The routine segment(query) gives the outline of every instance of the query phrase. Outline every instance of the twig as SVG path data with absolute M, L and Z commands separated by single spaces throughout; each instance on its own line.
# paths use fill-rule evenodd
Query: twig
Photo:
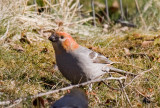
M 22 98 L 20 98 L 20 99 L 14 102 L 15 103 L 5 108 L 12 108 L 17 105 L 21 102 L 22 102 Z
M 143 9 L 143 13 L 145 13 L 151 6 L 152 8 L 152 5 L 153 1 L 151 0 L 149 1 L 148 1 L 145 5 Z
M 14 106 L 25 100 L 35 98 L 44 96 L 48 95 L 62 91 L 68 90 L 73 88 L 82 86 L 97 82 L 99 82 L 107 80 L 119 80 L 126 79 L 126 77 L 118 77 L 120 78 L 114 77 L 108 77 L 110 78 L 98 79 L 94 80 L 90 80 L 90 81 L 79 84 L 73 85 L 66 87 L 55 90 L 49 91 L 44 93 L 40 93 L 36 95 L 26 97 L 17 99 L 14 101 L 11 100 L 7 101 L 2 101 L 1 100 L 0 105 L 5 105 L 14 104 Z
M 104 81 L 102 82 L 109 88 L 113 90 L 120 91 L 118 90 L 122 90 L 118 88 L 114 88 L 108 85 L 109 84 Z
M 108 6 L 108 0 L 105 0 L 106 13 L 107 19 L 109 23 L 110 21 L 109 13 Z
M 122 0 L 119 0 L 120 4 L 121 15 L 121 19 L 124 20 L 124 12 L 123 11 Z
M 88 17 L 90 18 L 86 18 L 75 22 L 74 24 L 82 23 L 86 22 L 93 19 L 92 17 Z M 73 24 L 74 23 L 71 23 L 69 24 Z
M 144 93 L 142 93 L 138 90 L 135 88 L 134 88 L 139 94 L 149 100 L 150 100 L 150 97 L 152 96 L 146 96 L 142 94 Z
M 56 5 L 60 5 L 56 3 L 57 4 L 53 5 L 48 1 L 46 0 L 43 1 L 52 8 L 54 9 Z
M 124 86 L 123 85 L 123 90 L 124 89 L 129 85 L 138 77 L 142 75 L 147 72 L 151 71 L 153 68 L 150 69 L 142 72 L 141 73 L 133 78 L 133 80 Z M 102 81 L 107 87 L 113 90 L 114 90 L 118 91 L 122 89 L 122 88 L 118 89 L 120 88 L 114 88 L 110 86 L 104 81 Z M 145 96 L 144 95 L 144 97 L 145 97 Z
M 45 0 L 43 1 L 47 3 L 45 4 L 47 4 L 51 7 L 53 8 L 53 6 L 51 4 L 50 0 L 48 1 L 49 0 Z
M 70 14 L 69 12 L 67 15 L 66 14 L 64 19 L 67 23 L 67 20 L 69 21 L 68 22 L 72 22 L 73 18 L 75 15 L 77 11 L 79 3 L 79 0 L 78 0 L 73 4 L 75 5 L 72 5 L 72 6 L 69 10 L 73 12 L 72 13 L 69 19 L 68 18 L 68 17 Z M 72 10 L 73 6 L 74 7 L 74 9 Z
M 145 29 L 147 27 L 142 15 L 142 12 L 141 14 L 140 10 L 137 0 L 135 0 L 135 3 L 138 11 L 140 15 L 140 19 L 141 18 L 143 25 L 144 23 Z
M 120 84 L 120 85 L 122 92 L 124 92 L 126 98 L 131 108 L 132 106 L 132 105 L 129 99 L 124 87 L 122 83 L 122 80 L 118 80 L 118 81 Z
M 147 96 L 143 95 L 139 90 L 135 89 L 140 95 L 147 98 Z
M 93 17 L 93 23 L 95 27 L 96 25 L 95 14 L 94 1 L 95 0 L 91 0 L 92 13 Z
M 135 76 L 131 82 L 124 86 L 125 89 L 128 85 L 129 85 L 136 79 L 141 76 L 145 73 L 150 71 L 154 69 L 152 67 L 151 69 L 144 71 L 140 73 L 136 76 Z
M 154 69 L 152 67 L 151 69 L 144 71 L 140 73 L 136 76 L 134 78 L 131 82 L 124 86 L 123 86 L 122 82 L 118 80 L 121 86 L 122 90 L 124 93 L 128 102 L 132 108 L 132 104 L 131 104 L 127 94 L 125 90 L 126 87 L 131 84 L 134 80 L 140 76 L 144 75 L 144 73 L 148 72 Z M 138 93 L 147 98 L 146 96 L 145 96 L 136 89 L 135 89 Z

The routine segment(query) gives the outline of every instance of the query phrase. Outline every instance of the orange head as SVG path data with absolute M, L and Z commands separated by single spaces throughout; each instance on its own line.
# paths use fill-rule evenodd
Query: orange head
M 60 48 L 62 48 L 67 51 L 71 51 L 77 49 L 79 46 L 73 38 L 68 34 L 64 32 L 55 32 L 57 33 L 53 33 L 49 38 L 49 39 L 52 43 L 55 50 L 56 50 L 58 46 L 58 50 Z

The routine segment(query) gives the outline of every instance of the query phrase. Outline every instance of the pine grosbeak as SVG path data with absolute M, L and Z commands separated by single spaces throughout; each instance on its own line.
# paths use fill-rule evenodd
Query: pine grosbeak
M 70 93 L 67 94 L 63 97 L 58 100 L 54 103 L 52 104 L 50 108 L 88 108 L 88 100 L 86 95 L 85 92 L 80 89 L 74 88 L 76 89 L 72 89 Z
M 93 80 L 101 77 L 107 72 L 116 72 L 124 75 L 128 74 L 133 75 L 135 74 L 127 72 L 126 71 L 107 66 L 106 64 L 110 64 L 114 63 L 104 56 L 89 49 L 78 44 L 77 43 L 70 35 L 64 32 L 54 32 L 49 38 L 49 39 L 52 43 L 53 47 L 55 51 L 56 60 L 58 67 L 58 68 L 63 75 L 65 77 L 74 84 L 76 84 L 88 81 L 89 80 Z

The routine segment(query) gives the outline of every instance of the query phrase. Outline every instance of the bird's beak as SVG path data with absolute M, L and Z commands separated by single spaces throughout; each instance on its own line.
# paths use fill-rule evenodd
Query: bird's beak
M 48 39 L 52 42 L 57 42 L 58 40 L 58 36 L 57 38 L 56 34 L 52 34 Z

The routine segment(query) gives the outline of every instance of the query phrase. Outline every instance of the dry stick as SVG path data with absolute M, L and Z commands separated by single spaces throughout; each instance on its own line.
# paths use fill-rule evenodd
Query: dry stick
M 95 13 L 94 4 L 94 0 L 91 0 L 92 13 L 93 17 L 93 22 L 94 26 L 96 26 Z
M 139 75 L 135 76 L 131 82 L 124 86 L 125 89 L 128 85 L 129 85 L 137 78 L 145 73 L 150 71 L 154 69 L 152 67 L 151 69 L 141 72 Z
M 107 19 L 109 23 L 110 21 L 109 13 L 108 6 L 108 0 L 105 0 L 106 13 Z
M 135 88 L 134 88 L 140 95 L 148 99 L 149 101 L 150 97 L 148 96 L 143 95 L 140 91 L 139 91 Z
M 126 92 L 122 83 L 122 80 L 118 80 L 119 84 L 120 82 L 120 87 L 122 91 L 122 93 L 123 91 L 125 95 L 128 102 L 131 108 L 132 106 L 132 105 L 130 101 Z
M 141 18 L 143 25 L 144 23 L 145 29 L 147 27 L 142 15 L 142 12 L 141 14 L 140 10 L 137 0 L 135 0 L 136 5 L 138 13 L 140 14 L 140 18 Z
M 109 89 L 118 91 L 122 89 L 116 88 L 114 88 L 109 85 L 107 84 L 109 83 L 107 83 L 103 81 L 103 82 Z
M 108 77 L 110 78 L 98 79 L 94 80 L 90 80 L 90 81 L 79 84 L 73 85 L 59 89 L 50 91 L 43 93 L 42 93 L 35 95 L 22 98 L 20 98 L 14 101 L 10 100 L 8 101 L 4 101 L 0 102 L 0 105 L 7 105 L 12 103 L 16 105 L 16 102 L 18 105 L 21 101 L 34 98 L 40 97 L 51 94 L 56 93 L 62 91 L 68 90 L 73 88 L 82 86 L 97 82 L 99 82 L 107 80 L 119 80 L 126 79 L 126 77 L 118 77 L 120 78 L 114 77 Z
M 133 78 L 130 83 L 127 84 L 127 85 L 124 86 L 125 89 L 127 86 L 130 85 L 136 78 L 144 74 L 144 73 L 151 71 L 153 68 L 150 69 L 142 72 Z M 105 81 L 102 81 L 109 88 L 113 90 L 117 90 L 117 91 L 120 90 L 119 88 L 114 88 L 110 86 Z M 108 73 L 112 73 L 112 72 L 108 72 Z M 114 73 L 114 72 L 113 72 Z
M 72 22 L 72 20 L 74 16 L 77 11 L 77 8 L 79 4 L 79 0 L 75 2 L 74 7 L 75 7 L 72 12 L 72 16 L 71 14 L 69 22 Z M 72 4 L 72 6 L 73 6 L 73 5 Z
M 17 100 L 14 104 L 13 104 L 5 108 L 12 108 L 22 102 L 22 99 Z
M 94 18 L 90 17 L 88 18 L 86 18 L 75 22 L 75 24 L 86 22 Z M 72 23 L 71 22 L 71 24 L 72 24 Z
M 54 8 L 53 4 L 52 6 L 51 3 L 46 0 L 43 1 L 45 2 L 52 8 Z
M 121 15 L 121 19 L 124 20 L 125 16 L 124 18 L 124 13 L 122 4 L 122 0 L 119 0 L 120 4 Z
M 136 89 L 135 89 L 138 93 L 144 97 L 147 97 L 141 93 L 141 92 Z
M 131 82 L 124 86 L 122 85 L 121 81 L 118 80 L 121 86 L 123 92 L 124 92 L 128 102 L 130 104 L 131 108 L 132 106 L 129 99 L 127 94 L 125 90 L 125 88 L 129 85 L 138 77 L 144 74 L 145 73 L 150 71 L 154 69 L 152 67 L 151 69 L 141 72 L 139 75 L 135 76 L 135 77 Z M 139 91 L 135 89 L 137 92 Z M 140 92 L 139 93 L 142 95 Z M 145 97 L 144 94 L 143 96 Z

